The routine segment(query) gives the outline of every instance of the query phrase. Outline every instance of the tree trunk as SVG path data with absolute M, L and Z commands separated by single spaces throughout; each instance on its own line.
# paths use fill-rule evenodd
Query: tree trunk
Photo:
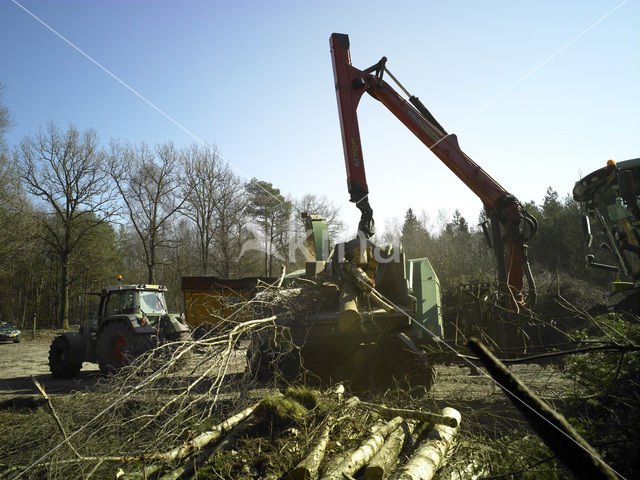
M 404 423 L 393 432 L 391 434 L 380 450 L 372 459 L 365 471 L 364 476 L 364 480 L 382 480 L 392 468 L 396 461 L 405 442 L 406 437 L 412 433 L 416 424 L 414 421 L 408 423 Z
M 329 434 L 332 427 L 332 423 L 327 423 L 321 435 L 319 440 L 312 448 L 310 452 L 289 474 L 289 480 L 310 480 L 316 477 L 319 467 L 324 455 L 329 438 Z
M 454 428 L 443 425 L 436 425 L 434 429 L 429 432 L 427 439 L 420 443 L 420 444 L 408 461 L 397 475 L 393 477 L 396 480 L 431 480 L 440 466 L 441 462 L 452 442 L 453 438 L 459 429 L 459 423 L 461 419 L 460 413 L 452 408 L 447 407 L 442 410 L 443 416 L 456 418 L 458 426 Z
M 504 390 L 505 394 L 520 411 L 540 437 L 550 449 L 572 472 L 576 478 L 603 479 L 613 479 L 618 478 L 600 456 L 582 436 L 577 433 L 563 415 L 557 412 L 530 390 L 498 359 L 477 338 L 471 338 L 468 344 L 469 348 L 479 357 L 496 383 Z
M 69 321 L 68 317 L 69 313 L 69 264 L 70 256 L 68 252 L 63 252 L 61 256 L 60 299 L 59 323 L 59 328 L 65 329 L 69 329 Z
M 149 245 L 147 261 L 148 276 L 147 281 L 148 284 L 154 284 L 154 277 L 156 249 L 156 237 L 153 232 L 149 237 Z
M 345 458 L 341 463 L 331 470 L 326 473 L 322 480 L 343 480 L 345 475 L 351 475 L 370 461 L 373 457 L 380 449 L 384 442 L 384 438 L 401 425 L 404 420 L 400 417 L 396 417 L 383 426 L 374 433 L 351 455 Z
M 405 419 L 410 419 L 435 424 L 439 424 L 455 428 L 458 426 L 458 418 L 456 417 L 448 416 L 415 410 L 409 409 L 392 408 L 381 405 L 360 401 L 358 405 L 371 409 L 375 411 L 385 418 L 389 419 L 397 416 L 401 416 Z

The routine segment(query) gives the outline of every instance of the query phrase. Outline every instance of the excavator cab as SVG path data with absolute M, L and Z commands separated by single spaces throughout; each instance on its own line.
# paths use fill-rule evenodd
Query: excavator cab
M 586 213 L 583 222 L 586 239 L 589 244 L 592 238 L 591 227 L 591 219 L 597 220 L 605 236 L 605 246 L 613 253 L 617 265 L 608 265 L 597 262 L 594 255 L 587 255 L 587 267 L 616 271 L 630 277 L 631 281 L 616 281 L 612 292 L 608 295 L 607 304 L 612 308 L 640 313 L 640 158 L 615 163 L 611 159 L 606 166 L 593 172 L 576 183 L 573 192 L 574 199 L 581 203 Z

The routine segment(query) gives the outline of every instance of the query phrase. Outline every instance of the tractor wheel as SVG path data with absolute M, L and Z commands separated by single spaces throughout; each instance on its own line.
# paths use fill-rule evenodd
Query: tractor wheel
M 147 334 L 136 334 L 131 327 L 124 322 L 117 321 L 108 324 L 103 328 L 98 338 L 96 351 L 98 363 L 101 371 L 105 373 L 112 373 L 120 369 L 131 362 L 131 360 L 154 347 L 151 335 Z
M 78 363 L 71 363 L 71 347 L 68 341 L 64 336 L 60 335 L 53 340 L 49 352 L 49 365 L 52 375 L 59 378 L 69 378 L 78 374 L 82 366 L 82 362 Z
M 378 391 L 385 391 L 395 386 L 405 390 L 410 390 L 419 386 L 429 392 L 435 380 L 436 374 L 435 367 L 426 359 L 425 355 L 421 355 L 395 344 L 384 343 L 380 345 L 370 363 L 369 378 L 370 387 Z

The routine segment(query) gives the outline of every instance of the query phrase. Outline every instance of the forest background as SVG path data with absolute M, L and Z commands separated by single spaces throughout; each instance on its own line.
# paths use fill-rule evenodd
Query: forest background
M 146 283 L 167 285 L 169 306 L 172 311 L 182 311 L 181 276 L 211 275 L 223 278 L 279 274 L 283 265 L 288 273 L 304 266 L 301 243 L 305 233 L 301 212 L 325 216 L 329 225 L 332 242 L 343 241 L 355 234 L 355 225 L 344 225 L 335 202 L 316 191 L 299 198 L 285 197 L 278 186 L 255 178 L 246 183 L 235 174 L 213 146 L 194 144 L 180 149 L 170 141 L 159 144 L 131 143 L 116 139 L 104 143 L 96 131 L 48 123 L 16 145 L 8 145 L 6 135 L 12 125 L 11 113 L 0 100 L 0 274 L 4 287 L 0 292 L 0 317 L 23 328 L 32 326 L 66 328 L 88 316 L 96 304 L 85 294 L 115 283 L 117 274 L 122 274 L 124 283 Z M 457 209 L 450 218 L 444 210 L 433 220 L 417 204 L 379 227 L 373 243 L 402 243 L 408 258 L 428 257 L 435 268 L 445 292 L 462 283 L 492 280 L 495 263 L 480 226 L 484 218 L 465 219 Z M 529 254 L 535 275 L 553 275 L 574 278 L 596 291 L 605 288 L 610 275 L 586 270 L 580 206 L 570 197 L 560 198 L 550 185 L 539 202 L 529 201 L 524 207 L 538 219 L 539 230 L 530 243 Z M 442 208 L 455 208 L 455 199 L 447 199 Z

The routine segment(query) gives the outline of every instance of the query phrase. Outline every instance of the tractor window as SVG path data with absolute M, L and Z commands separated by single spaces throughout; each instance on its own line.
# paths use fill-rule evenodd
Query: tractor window
M 166 311 L 163 293 L 159 292 L 154 292 L 146 291 L 140 293 L 140 308 L 142 312 L 147 313 L 165 313 Z
M 105 309 L 105 315 L 110 315 L 117 314 L 121 313 L 122 292 L 112 292 L 107 299 L 107 303 Z
M 122 308 L 122 313 L 136 313 L 137 307 L 135 303 L 136 291 L 123 291 Z

